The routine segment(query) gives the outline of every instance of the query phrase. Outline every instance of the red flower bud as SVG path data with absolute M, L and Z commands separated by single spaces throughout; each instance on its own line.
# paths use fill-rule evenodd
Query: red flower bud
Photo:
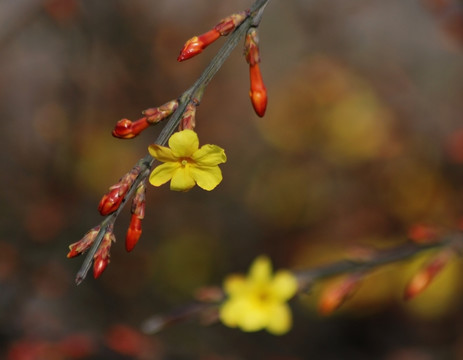
M 96 252 L 94 256 L 93 270 L 94 278 L 98 278 L 103 272 L 109 263 L 110 261 L 110 249 L 113 242 L 115 242 L 115 237 L 111 227 L 105 234 L 99 248 Z
M 112 133 L 113 136 L 118 138 L 125 139 L 129 139 L 133 138 L 139 134 L 144 130 L 150 125 L 146 117 L 143 117 L 134 122 L 128 119 L 122 119 L 118 121 Z
M 129 252 L 133 250 L 139 239 L 141 235 L 142 231 L 141 224 L 141 220 L 136 214 L 132 214 L 131 221 L 127 232 L 125 245 L 126 247 L 127 252 Z
M 332 285 L 325 289 L 322 295 L 319 306 L 319 310 L 322 314 L 326 315 L 330 314 L 341 306 L 349 297 L 353 295 L 358 286 L 362 276 L 360 273 L 354 273 L 346 278 Z
M 109 262 L 109 259 L 105 259 L 99 258 L 94 261 L 93 272 L 93 274 L 95 279 L 99 277 L 103 272 L 106 268 Z
M 70 251 L 67 255 L 68 258 L 72 258 L 77 256 L 83 253 L 90 248 L 94 241 L 100 229 L 100 226 L 96 226 L 86 233 L 82 239 L 77 242 L 70 245 L 69 247 Z
M 127 184 L 121 188 L 120 187 L 114 188 L 108 193 L 103 196 L 99 204 L 98 209 L 101 215 L 105 216 L 112 213 L 118 209 L 128 189 Z
M 254 109 L 256 113 L 259 117 L 263 117 L 265 113 L 267 104 L 267 91 L 263 81 L 259 66 L 257 63 L 254 65 L 250 66 L 250 81 L 251 85 L 249 95 Z
M 120 181 L 109 188 L 109 192 L 103 196 L 99 204 L 98 209 L 101 215 L 105 216 L 117 210 L 122 202 L 126 194 L 139 174 L 140 172 L 140 166 L 136 166 L 123 176 Z
M 209 45 L 220 37 L 220 32 L 215 29 L 213 29 L 201 35 L 192 37 L 186 42 L 179 55 L 177 61 L 181 62 L 199 54 Z
M 438 254 L 425 264 L 412 278 L 406 287 L 404 294 L 404 299 L 409 300 L 415 297 L 423 292 L 431 284 L 434 279 L 444 268 L 448 263 L 452 254 L 452 252 L 444 250 Z

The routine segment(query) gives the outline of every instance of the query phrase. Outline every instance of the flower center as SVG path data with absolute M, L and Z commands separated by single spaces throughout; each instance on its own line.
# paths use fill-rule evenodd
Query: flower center
M 188 163 L 189 162 L 185 159 L 183 159 L 182 158 L 181 163 L 184 168 Z

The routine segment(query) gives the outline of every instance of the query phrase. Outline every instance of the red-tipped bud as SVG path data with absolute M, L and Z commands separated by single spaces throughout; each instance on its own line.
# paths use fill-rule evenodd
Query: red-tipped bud
M 325 315 L 329 315 L 340 307 L 354 292 L 356 290 L 361 278 L 361 274 L 353 274 L 340 282 L 333 285 L 327 288 L 323 293 L 320 300 L 319 309 L 320 313 Z
M 94 278 L 96 279 L 103 273 L 107 266 L 109 262 L 109 259 L 106 258 L 106 259 L 99 258 L 94 261 L 93 272 Z
M 100 245 L 94 256 L 93 271 L 94 278 L 98 278 L 103 272 L 109 263 L 110 261 L 110 249 L 113 242 L 115 242 L 115 237 L 113 231 L 112 233 L 112 228 L 106 232 Z
M 109 192 L 103 196 L 99 204 L 98 209 L 101 215 L 105 216 L 117 210 L 122 202 L 127 192 L 130 188 L 140 172 L 140 168 L 136 165 L 132 170 L 123 176 L 119 181 L 119 182 L 109 188 Z
M 128 119 L 122 119 L 118 121 L 112 133 L 113 136 L 122 139 L 130 139 L 135 137 L 148 127 L 149 127 L 150 123 L 148 122 L 146 116 L 133 122 Z
M 114 188 L 109 192 L 103 196 L 99 204 L 98 209 L 101 215 L 105 216 L 112 213 L 118 209 L 129 187 L 126 185 L 121 185 L 120 187 Z
M 439 274 L 448 262 L 452 253 L 449 251 L 443 251 L 433 258 L 422 267 L 412 278 L 406 287 L 404 294 L 404 299 L 409 300 L 415 297 L 423 292 L 432 282 L 435 276 Z
M 263 81 L 259 66 L 260 65 L 256 64 L 250 67 L 250 83 L 251 83 L 249 95 L 254 109 L 256 113 L 259 117 L 263 117 L 265 113 L 267 105 L 267 91 Z
M 215 29 L 213 29 L 201 35 L 192 37 L 186 42 L 179 55 L 177 61 L 181 62 L 199 54 L 209 45 L 220 37 L 220 32 Z
M 179 127 L 179 131 L 186 130 L 186 129 L 193 130 L 195 129 L 196 123 L 195 117 L 197 104 L 194 102 L 190 102 L 187 106 L 180 122 Z
M 89 249 L 93 243 L 100 229 L 100 226 L 96 226 L 87 232 L 82 239 L 77 242 L 70 245 L 69 247 L 70 251 L 67 255 L 68 258 L 72 258 L 77 256 L 83 253 Z
M 150 108 L 143 111 L 143 115 L 145 116 L 147 121 L 151 124 L 155 124 L 168 117 L 169 116 L 177 109 L 178 105 L 178 101 L 176 100 L 172 100 L 164 104 L 159 107 L 154 108 Z
M 139 239 L 142 233 L 141 220 L 136 214 L 132 214 L 131 221 L 127 232 L 125 245 L 126 247 L 127 252 L 129 252 L 133 250 Z
M 216 30 L 220 33 L 221 36 L 225 36 L 229 34 L 237 28 L 249 15 L 249 10 L 248 10 L 233 14 L 221 20 L 214 28 Z

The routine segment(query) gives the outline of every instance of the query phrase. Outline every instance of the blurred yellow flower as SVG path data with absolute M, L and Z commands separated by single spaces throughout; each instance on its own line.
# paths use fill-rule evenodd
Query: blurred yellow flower
M 265 329 L 275 335 L 280 335 L 285 333 L 291 328 L 292 322 L 291 310 L 286 302 L 295 295 L 298 285 L 295 277 L 291 272 L 284 270 L 280 270 L 272 277 L 272 269 L 270 261 L 267 256 L 259 256 L 253 263 L 250 268 L 248 277 L 246 278 L 242 275 L 232 275 L 226 278 L 224 284 L 224 290 L 229 296 L 220 309 L 220 319 L 227 327 L 239 327 L 242 331 L 251 332 Z
M 171 180 L 170 189 L 177 191 L 186 191 L 191 189 L 196 184 L 203 189 L 209 191 L 215 188 L 222 180 L 222 174 L 218 164 L 226 162 L 225 150 L 215 145 L 204 145 L 199 149 L 199 140 L 197 134 L 192 130 L 183 130 L 172 135 L 169 140 L 169 148 L 155 144 L 150 145 L 148 149 L 150 154 L 156 159 L 165 163 L 156 167 L 150 175 L 149 181 L 154 186 L 159 186 Z

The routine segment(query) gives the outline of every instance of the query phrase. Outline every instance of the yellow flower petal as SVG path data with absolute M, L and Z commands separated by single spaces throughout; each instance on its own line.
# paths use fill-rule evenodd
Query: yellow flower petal
M 281 335 L 289 331 L 292 325 L 292 317 L 290 309 L 287 304 L 283 303 L 272 307 L 268 320 L 267 327 L 266 327 L 269 332 L 275 335 Z
M 204 167 L 192 165 L 190 168 L 190 174 L 199 187 L 205 190 L 209 191 L 214 189 L 222 180 L 222 172 L 218 166 L 210 167 Z
M 271 285 L 271 289 L 272 295 L 281 300 L 285 301 L 291 298 L 296 293 L 298 286 L 297 281 L 295 277 L 291 272 L 285 270 L 281 270 L 276 273 Z
M 231 275 L 227 277 L 225 281 L 223 286 L 226 293 L 232 296 L 236 294 L 239 294 L 246 290 L 246 282 L 245 278 L 241 275 L 238 275 L 234 274 L 236 275 Z
M 177 162 L 167 162 L 160 165 L 155 168 L 151 173 L 149 179 L 150 183 L 154 186 L 159 186 L 171 180 L 174 174 L 181 165 Z
M 148 148 L 150 155 L 156 159 L 162 162 L 174 162 L 178 160 L 174 155 L 172 152 L 172 150 L 166 147 L 155 144 L 151 144 Z
M 247 301 L 241 301 L 240 304 L 237 300 L 237 304 L 235 309 L 238 322 L 240 329 L 247 332 L 251 332 L 258 331 L 263 329 L 267 326 L 268 320 L 268 315 L 266 307 L 260 306 L 254 302 Z
M 182 130 L 184 131 L 177 132 L 172 135 L 169 140 L 169 145 L 175 157 L 190 157 L 198 150 L 199 146 L 199 140 L 197 135 L 194 131 L 190 130 Z
M 194 153 L 191 158 L 200 166 L 215 166 L 222 163 L 225 163 L 227 159 L 225 153 L 224 149 L 218 146 L 214 145 L 207 144 L 202 146 L 199 150 Z
M 252 282 L 259 283 L 263 283 L 270 282 L 272 269 L 270 261 L 267 256 L 260 256 L 255 259 L 250 268 L 249 273 L 249 277 Z
M 170 189 L 176 191 L 187 191 L 194 187 L 195 183 L 193 178 L 190 173 L 190 165 L 184 166 L 179 165 L 178 169 L 174 173 L 170 185 Z

